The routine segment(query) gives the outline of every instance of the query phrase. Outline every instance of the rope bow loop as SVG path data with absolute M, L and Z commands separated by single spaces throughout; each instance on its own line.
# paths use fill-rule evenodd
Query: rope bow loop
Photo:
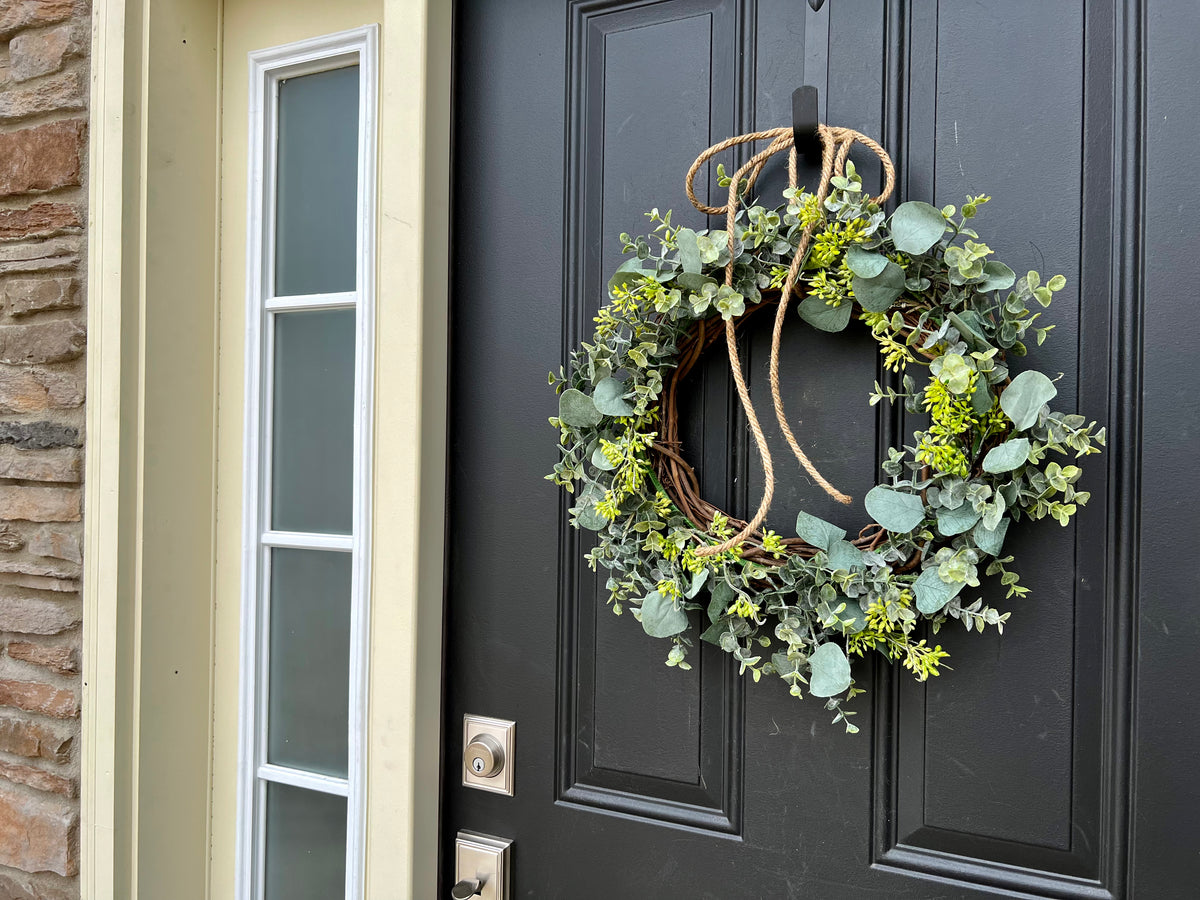
M 787 151 L 789 187 L 798 188 L 797 156 L 792 128 L 777 128 L 730 137 L 709 147 L 696 158 L 685 178 L 686 193 L 694 207 L 707 215 L 725 215 L 730 259 L 725 266 L 725 285 L 733 287 L 735 236 L 735 221 L 740 205 L 739 187 L 744 179 L 746 194 L 751 191 L 768 160 L 780 152 Z M 779 379 L 779 360 L 782 331 L 788 306 L 812 238 L 815 223 L 810 223 L 803 231 L 783 285 L 773 328 L 769 366 L 769 380 L 776 419 L 794 455 L 809 474 L 833 499 L 843 504 L 851 504 L 852 498 L 834 487 L 817 469 L 801 448 L 787 420 L 783 405 Z M 773 463 L 759 419 L 750 398 L 737 346 L 735 321 L 725 320 L 725 334 L 730 366 L 738 395 L 760 454 L 764 477 L 764 491 L 756 513 L 740 532 L 722 543 L 697 550 L 697 555 L 715 555 L 740 544 L 762 526 L 773 499 L 775 485 Z M 851 148 L 857 143 L 871 150 L 881 162 L 885 181 L 883 191 L 871 201 L 881 204 L 892 195 L 895 185 L 895 169 L 888 153 L 874 140 L 853 129 L 818 125 L 822 147 L 821 177 L 816 196 L 822 207 L 827 199 L 832 177 L 843 174 Z M 735 146 L 765 141 L 771 141 L 766 148 L 756 153 L 733 174 L 725 206 L 710 206 L 698 200 L 694 188 L 695 178 L 704 165 L 716 155 Z

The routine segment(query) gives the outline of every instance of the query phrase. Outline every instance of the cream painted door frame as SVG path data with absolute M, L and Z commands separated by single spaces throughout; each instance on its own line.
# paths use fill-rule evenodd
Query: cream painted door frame
M 235 217 L 245 229 L 245 152 L 237 142 L 234 104 L 245 104 L 246 51 L 378 21 L 381 53 L 374 463 L 371 541 L 381 551 L 373 558 L 367 746 L 366 892 L 367 898 L 428 897 L 435 892 L 438 827 L 443 490 L 445 459 L 451 4 L 440 0 L 364 0 L 373 8 L 314 0 L 95 0 L 94 8 L 89 226 L 89 323 L 83 759 L 82 885 L 84 898 L 232 897 L 236 767 L 236 708 L 221 700 L 236 695 L 239 590 L 230 587 L 238 569 L 240 505 L 244 258 L 231 249 Z

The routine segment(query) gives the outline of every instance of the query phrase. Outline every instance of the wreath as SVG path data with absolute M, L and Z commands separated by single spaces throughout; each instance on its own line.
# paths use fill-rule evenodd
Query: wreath
M 724 230 L 693 230 L 652 209 L 649 237 L 620 236 L 627 258 L 608 283 L 609 302 L 596 315 L 594 334 L 549 381 L 558 393 L 560 458 L 548 479 L 574 493 L 570 523 L 598 535 L 586 559 L 592 570 L 606 569 L 609 602 L 618 616 L 627 608 L 649 636 L 672 641 L 665 664 L 686 669 L 693 609 L 708 620 L 698 637 L 734 656 L 742 674 L 779 676 L 795 696 L 817 696 L 850 732 L 856 731 L 841 703 L 860 693 L 849 662 L 872 651 L 901 664 L 921 682 L 945 669 L 946 652 L 924 635 L 954 618 L 969 630 L 1002 629 L 1010 614 L 963 596 L 985 576 L 998 576 L 1010 599 L 1028 594 L 1002 547 L 1012 521 L 1050 517 L 1065 525 L 1090 496 L 1076 487 L 1082 469 L 1063 458 L 1100 452 L 1106 433 L 1082 416 L 1051 410 L 1055 380 L 1031 367 L 1013 374 L 1008 360 L 1025 355 L 1028 340 L 1040 345 L 1055 326 L 1035 324 L 1066 279 L 1022 275 L 997 260 L 971 224 L 988 196 L 969 196 L 959 209 L 904 201 L 888 216 L 882 207 L 894 188 L 894 169 L 885 150 L 859 132 L 821 125 L 822 175 L 815 193 L 798 188 L 793 131 L 786 127 L 731 138 L 705 150 L 686 174 L 687 195 L 702 213 L 726 216 Z M 801 511 L 793 538 L 764 527 L 774 488 L 774 464 L 747 388 L 738 351 L 738 328 L 762 310 L 775 309 L 769 376 L 776 420 L 800 464 L 840 503 L 852 502 L 823 477 L 801 449 L 784 412 L 777 376 L 782 328 L 792 295 L 804 293 L 797 313 L 816 329 L 837 333 L 859 319 L 879 344 L 886 385 L 876 384 L 869 403 L 902 403 L 909 414 L 927 414 L 929 424 L 881 465 L 886 478 L 863 498 L 870 522 L 853 539 L 833 524 Z M 678 397 L 681 383 L 723 336 L 733 379 L 764 468 L 765 493 L 750 521 L 740 521 L 702 498 L 696 474 L 681 454 Z M 718 183 L 729 190 L 725 206 L 712 207 L 695 198 L 694 177 L 713 156 L 733 146 L 762 140 L 771 142 L 730 176 L 718 165 Z M 768 159 L 788 153 L 789 184 L 781 206 L 770 208 L 754 202 L 754 185 Z M 880 159 L 886 184 L 880 196 L 869 196 L 848 153 L 857 142 Z

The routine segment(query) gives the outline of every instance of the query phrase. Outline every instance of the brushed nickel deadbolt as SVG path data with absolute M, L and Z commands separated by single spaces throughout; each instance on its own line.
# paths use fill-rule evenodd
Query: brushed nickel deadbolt
M 500 742 L 490 734 L 482 733 L 473 737 L 465 750 L 464 761 L 469 769 L 477 776 L 487 778 L 493 777 L 503 769 L 505 761 L 504 749 Z
M 463 723 L 462 785 L 508 795 L 513 795 L 514 772 L 515 722 L 471 715 L 465 715 Z

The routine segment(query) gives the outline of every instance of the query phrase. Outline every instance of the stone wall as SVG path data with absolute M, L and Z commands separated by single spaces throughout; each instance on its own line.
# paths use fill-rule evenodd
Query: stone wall
M 65 900 L 78 897 L 80 651 L 81 647 L 81 504 L 85 328 L 84 301 L 86 195 L 85 184 L 90 16 L 86 0 L 0 0 L 0 900 Z

